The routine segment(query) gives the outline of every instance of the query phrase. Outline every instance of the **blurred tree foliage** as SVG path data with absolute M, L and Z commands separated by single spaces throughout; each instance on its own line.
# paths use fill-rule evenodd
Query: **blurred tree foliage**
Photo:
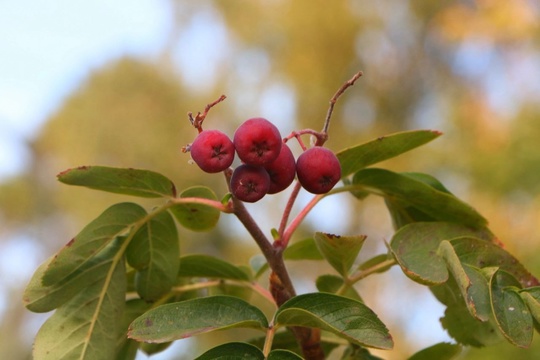
M 206 126 L 225 128 L 230 134 L 245 117 L 283 113 L 283 119 L 270 119 L 289 131 L 299 127 L 321 128 L 330 98 L 338 87 L 357 70 L 364 70 L 364 77 L 338 102 L 330 132 L 329 147 L 336 150 L 391 132 L 415 128 L 441 129 L 446 135 L 425 149 L 391 164 L 393 168 L 429 172 L 439 177 L 453 191 L 477 207 L 490 220 L 494 232 L 537 274 L 540 270 L 540 262 L 535 255 L 540 239 L 536 227 L 540 214 L 539 88 L 540 28 L 538 4 L 527 0 L 428 1 L 412 0 L 407 2 L 346 0 L 274 1 L 207 0 L 195 3 L 171 0 L 176 16 L 175 28 L 161 57 L 152 61 L 123 58 L 95 71 L 50 119 L 33 145 L 34 165 L 18 178 L 0 184 L 0 215 L 5 224 L 0 231 L 2 237 L 33 226 L 32 237 L 52 248 L 60 247 L 79 225 L 96 216 L 103 208 L 117 200 L 113 196 L 59 185 L 54 181 L 56 173 L 72 166 L 95 164 L 153 169 L 169 176 L 182 188 L 199 183 L 213 187 L 220 197 L 225 190 L 221 176 L 207 176 L 188 164 L 189 156 L 179 150 L 196 135 L 186 119 L 186 111 L 200 111 L 223 92 L 229 99 L 212 110 Z M 173 60 L 191 18 L 209 11 L 226 26 L 229 49 L 215 77 L 205 90 L 186 88 Z M 224 244 L 219 232 L 232 230 L 225 224 L 212 234 L 189 234 L 181 245 L 202 252 L 222 252 L 242 263 L 253 253 L 244 243 Z M 526 352 L 507 346 L 489 353 L 489 358 L 540 356 L 537 339 L 533 350 Z M 17 325 L 2 323 L 0 349 L 10 348 L 19 334 L 11 329 L 22 327 L 23 316 Z M 391 353 L 380 354 L 386 358 L 400 358 L 418 348 L 411 339 Z M 200 67 L 211 66 L 203 56 L 189 59 Z M 23 358 L 20 352 L 0 352 L 0 358 Z M 486 358 L 483 351 L 471 351 L 466 359 Z M 267 105 L 268 89 L 277 89 L 276 98 Z M 218 45 L 210 42 L 197 45 L 209 51 Z M 355 224 L 355 228 L 372 230 L 369 224 Z M 396 339 L 400 330 L 392 329 Z M 362 212 L 357 206 L 352 213 Z

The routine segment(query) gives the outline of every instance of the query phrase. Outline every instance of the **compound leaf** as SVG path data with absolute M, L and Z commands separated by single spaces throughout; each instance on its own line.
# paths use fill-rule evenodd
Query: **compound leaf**
M 269 326 L 267 320 L 261 310 L 238 298 L 229 296 L 211 296 L 162 305 L 150 310 L 132 322 L 127 337 L 140 341 L 155 343 L 165 342 L 185 338 L 212 331 L 230 328 L 252 328 L 264 330 Z
M 207 231 L 213 229 L 216 225 L 220 216 L 220 211 L 210 206 L 195 202 L 186 202 L 178 203 L 170 207 L 171 212 L 182 226 L 193 231 Z M 178 196 L 181 198 L 200 198 L 213 200 L 217 200 L 215 193 L 209 188 L 201 186 L 197 186 L 186 189 Z
M 359 345 L 383 349 L 389 349 L 393 347 L 393 342 L 388 330 L 373 311 L 359 301 L 327 293 L 313 293 L 296 296 L 290 299 L 279 308 L 275 315 L 274 324 L 278 326 L 304 326 L 326 330 L 348 341 Z
M 167 197 L 173 197 L 177 194 L 173 182 L 163 175 L 152 171 L 146 170 L 127 168 L 117 168 L 101 166 L 83 166 L 77 168 L 69 169 L 57 175 L 58 180 L 65 184 L 88 187 L 88 188 L 110 192 L 148 198 Z
M 336 154 L 341 164 L 342 170 L 342 177 L 345 177 L 358 171 L 370 165 L 392 158 L 429 142 L 441 135 L 441 132 L 430 130 L 416 130 L 396 133 L 381 137 L 360 145 L 342 150 Z

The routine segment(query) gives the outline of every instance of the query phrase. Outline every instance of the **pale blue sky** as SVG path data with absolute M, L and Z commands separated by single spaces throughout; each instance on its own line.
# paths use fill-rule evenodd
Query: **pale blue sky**
M 114 1 L 100 0 L 89 1 L 75 0 L 38 1 L 26 0 L 10 1 L 2 0 L 0 7 L 0 178 L 13 174 L 22 169 L 26 160 L 24 141 L 33 137 L 40 126 L 62 101 L 91 70 L 114 58 L 127 54 L 151 56 L 161 48 L 168 35 L 172 22 L 168 0 L 139 0 L 135 1 L 121 0 Z

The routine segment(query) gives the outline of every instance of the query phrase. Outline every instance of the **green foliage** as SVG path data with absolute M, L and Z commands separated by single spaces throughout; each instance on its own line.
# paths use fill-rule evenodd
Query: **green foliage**
M 166 177 L 158 173 L 146 170 L 132 169 L 119 169 L 101 166 L 83 166 L 74 169 L 70 169 L 58 174 L 58 180 L 69 185 L 84 186 L 93 189 L 136 196 L 153 198 L 166 196 L 173 197 L 177 194 L 174 184 Z
M 423 173 L 397 173 L 383 169 L 365 167 L 409 151 L 438 137 L 440 133 L 432 131 L 410 131 L 383 137 L 339 152 L 338 156 L 344 171 L 343 185 L 326 194 L 349 192 L 359 201 L 370 195 L 382 196 L 397 229 L 389 244 L 389 253 L 374 256 L 360 264 L 355 264 L 361 254 L 366 235 L 340 235 L 316 232 L 312 237 L 287 244 L 299 221 L 293 221 L 289 228 L 271 231 L 273 242 L 266 237 L 241 202 L 226 194 L 221 202 L 211 189 L 201 186 L 190 187 L 177 194 L 173 182 L 153 171 L 93 166 L 70 169 L 57 176 L 63 183 L 127 195 L 155 198 L 159 203 L 149 211 L 135 203 L 123 202 L 110 206 L 53 256 L 37 269 L 24 294 L 24 302 L 29 310 L 37 312 L 56 310 L 37 333 L 34 350 L 35 359 L 133 359 L 138 349 L 150 354 L 162 351 L 174 341 L 210 332 L 238 329 L 266 334 L 250 342 L 229 342 L 210 349 L 197 359 L 298 359 L 325 356 L 339 348 L 343 351 L 342 359 L 377 359 L 368 349 L 392 349 L 394 342 L 386 326 L 363 300 L 355 285 L 367 276 L 386 271 L 396 263 L 411 280 L 430 287 L 435 297 L 447 307 L 441 324 L 459 344 L 484 347 L 504 339 L 519 347 L 529 347 L 540 317 L 539 282 L 518 260 L 507 252 L 487 227 L 487 220 L 470 206 L 453 195 L 437 179 Z M 250 261 L 251 267 L 233 264 L 218 257 L 205 254 L 182 254 L 178 225 L 192 231 L 207 231 L 216 227 L 222 213 L 235 215 L 255 239 L 262 252 Z M 284 261 L 307 261 L 325 262 L 336 273 L 321 275 L 314 279 L 318 292 L 295 295 Z M 451 359 L 459 354 L 461 345 L 455 344 L 437 344 L 411 356 L 415 360 L 432 358 Z M 269 290 L 264 289 L 258 278 L 267 268 L 270 272 Z M 299 220 L 324 196 L 318 195 L 300 214 Z
M 275 316 L 275 325 L 286 326 L 302 326 L 320 328 L 341 337 L 354 344 L 383 349 L 390 349 L 394 345 L 388 330 L 373 311 L 361 302 L 335 295 L 322 293 L 316 293 L 299 295 L 291 299 L 278 309 Z

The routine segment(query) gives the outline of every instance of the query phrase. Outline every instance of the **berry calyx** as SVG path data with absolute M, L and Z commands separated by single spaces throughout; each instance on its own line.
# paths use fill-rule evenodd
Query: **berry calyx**
M 226 134 L 218 130 L 205 130 L 200 133 L 191 145 L 190 150 L 191 156 L 195 163 L 204 171 L 210 173 L 215 173 L 223 171 L 230 167 L 234 159 L 235 153 L 234 144 Z
M 339 161 L 333 152 L 326 148 L 319 146 L 315 146 L 305 151 L 298 157 L 296 167 L 298 179 L 303 188 L 309 192 L 316 194 L 324 194 L 331 190 L 341 178 L 341 167 Z
M 280 133 L 276 126 L 264 118 L 253 118 L 247 120 L 239 126 L 234 135 L 233 142 L 239 157 L 244 163 L 251 165 L 263 165 L 269 163 L 277 158 L 281 149 L 282 141 Z
M 231 193 L 239 200 L 252 203 L 262 199 L 268 192 L 270 185 L 270 177 L 266 170 L 262 167 L 258 166 L 243 164 L 235 169 L 232 175 L 230 183 Z
M 283 142 L 281 150 L 277 158 L 273 161 L 264 165 L 264 166 L 270 177 L 270 186 L 268 194 L 274 194 L 285 190 L 293 181 L 296 175 L 296 162 L 293 154 L 289 147 Z

